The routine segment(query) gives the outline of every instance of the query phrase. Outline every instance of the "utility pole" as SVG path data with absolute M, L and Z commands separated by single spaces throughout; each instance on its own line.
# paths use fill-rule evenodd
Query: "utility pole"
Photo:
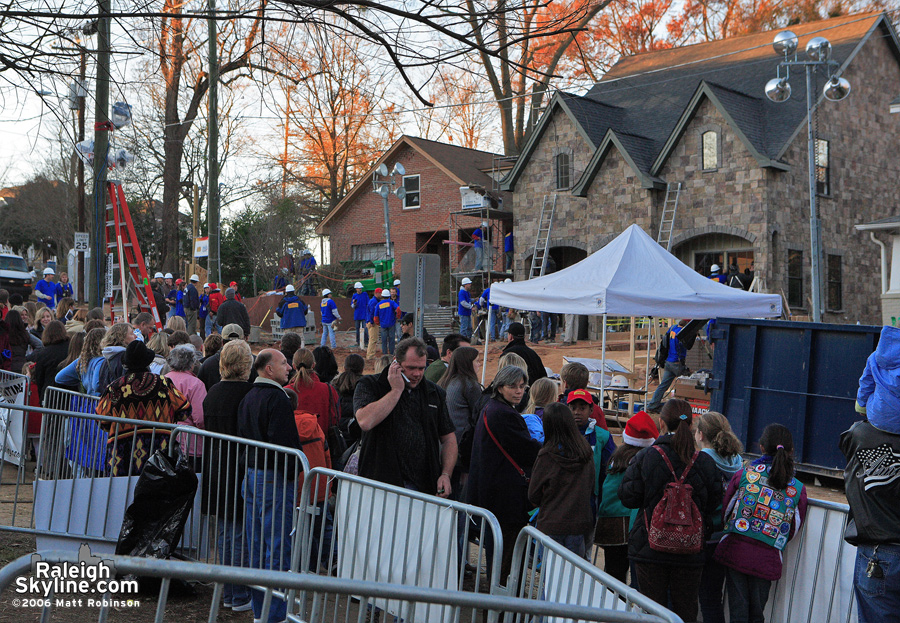
M 286 86 L 286 102 L 285 121 L 284 144 L 284 149 L 282 165 L 282 199 L 286 198 L 287 171 L 288 167 L 288 156 L 290 129 L 291 105 L 291 97 L 292 85 Z
M 209 42 L 209 90 L 208 94 L 209 118 L 209 130 L 208 135 L 209 145 L 208 164 L 209 168 L 208 183 L 208 198 L 209 202 L 208 215 L 209 254 L 208 263 L 210 276 L 208 281 L 221 282 L 220 245 L 220 211 L 218 145 L 218 113 L 217 109 L 218 101 L 218 85 L 219 73 L 217 53 L 217 27 L 215 19 L 215 0 L 208 0 L 209 16 L 208 20 Z
M 193 194 L 193 207 L 192 211 L 193 219 L 192 225 L 191 256 L 191 273 L 198 273 L 198 267 L 194 253 L 194 247 L 198 236 L 199 226 L 199 186 L 195 183 L 192 182 Z
M 83 95 L 86 84 L 86 50 L 80 45 L 80 67 L 78 91 L 78 108 L 77 112 L 78 126 L 78 143 L 85 141 L 85 123 L 86 99 Z M 84 161 L 80 156 L 77 160 L 78 189 L 77 204 L 77 231 L 86 232 L 86 213 L 85 198 Z M 86 252 L 76 253 L 78 290 L 76 294 L 76 301 L 86 301 L 85 274 Z
M 102 294 L 101 283 L 105 283 L 105 266 L 107 255 L 104 246 L 104 230 L 106 218 L 106 206 L 107 154 L 109 142 L 109 130 L 111 126 L 109 117 L 110 17 L 110 0 L 98 0 L 97 66 L 95 96 L 95 128 L 93 174 L 93 195 L 94 201 L 93 224 L 93 246 L 92 261 L 94 269 L 90 287 L 90 302 L 98 306 L 102 306 Z

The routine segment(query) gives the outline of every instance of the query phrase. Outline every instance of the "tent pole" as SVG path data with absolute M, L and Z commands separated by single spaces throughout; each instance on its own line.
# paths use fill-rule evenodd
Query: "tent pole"
M 483 359 L 481 381 L 483 387 L 485 383 L 488 355 L 488 347 L 491 335 L 490 336 L 491 330 L 492 305 L 488 305 L 488 309 L 487 324 Z
M 600 402 L 601 410 L 605 409 L 603 405 L 605 397 L 605 386 L 606 362 L 606 352 L 607 330 L 607 314 L 603 313 L 602 332 L 603 330 L 601 342 L 602 354 L 601 365 Z M 604 412 L 604 418 L 605 416 L 605 410 Z
M 633 315 L 630 319 L 630 333 L 631 337 L 630 342 L 630 370 L 633 375 L 635 371 L 636 363 L 636 330 L 637 326 L 636 319 Z M 633 414 L 633 409 L 635 398 L 635 394 L 629 394 L 628 397 L 629 410 L 629 415 Z M 632 384 L 630 380 L 628 384 Z
M 648 324 L 647 347 L 647 356 L 645 370 L 645 383 L 644 388 L 645 392 L 649 389 L 649 367 L 651 347 L 650 345 L 651 341 L 650 327 Z M 647 399 L 645 393 L 643 402 L 644 407 L 646 407 Z M 654 322 L 652 317 L 648 317 L 648 321 L 651 325 Z

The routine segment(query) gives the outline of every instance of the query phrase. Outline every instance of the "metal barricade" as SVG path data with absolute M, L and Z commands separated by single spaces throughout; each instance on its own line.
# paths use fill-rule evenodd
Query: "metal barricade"
M 513 597 L 472 593 L 450 589 L 426 588 L 369 581 L 348 582 L 344 579 L 311 574 L 252 570 L 190 562 L 109 555 L 102 557 L 103 563 L 115 568 L 117 575 L 161 578 L 159 595 L 155 600 L 127 595 L 94 594 L 85 596 L 101 603 L 93 608 L 82 606 L 73 611 L 71 603 L 58 605 L 53 593 L 35 607 L 19 607 L 16 614 L 23 619 L 41 613 L 41 621 L 52 621 L 55 611 L 68 620 L 74 613 L 82 622 L 96 616 L 98 621 L 105 621 L 112 610 L 127 614 L 130 609 L 155 610 L 155 622 L 184 621 L 183 609 L 168 607 L 169 588 L 173 579 L 213 584 L 207 620 L 215 621 L 219 613 L 224 584 L 254 584 L 266 590 L 261 618 L 266 621 L 271 597 L 293 593 L 309 595 L 314 602 L 337 596 L 348 603 L 347 608 L 326 619 L 334 623 L 371 621 L 377 618 L 365 605 L 380 599 L 398 602 L 404 612 L 413 613 L 423 607 L 437 608 L 452 612 L 484 610 L 495 620 L 502 613 L 506 620 L 566 620 L 614 623 L 658 623 L 665 620 L 658 617 Z M 20 585 L 16 580 L 29 574 L 34 559 L 29 555 L 13 561 L 0 570 L 0 595 L 8 600 Z M 82 560 L 74 553 L 43 552 L 38 555 L 42 563 L 60 563 L 79 564 Z M 287 620 L 295 623 L 326 620 L 322 618 L 305 618 L 302 613 L 288 611 Z M 439 618 L 420 619 L 411 615 L 403 623 L 441 623 L 455 620 Z M 20 593 L 15 593 L 15 597 L 26 597 Z
M 648 620 L 672 623 L 682 623 L 682 619 L 674 613 L 609 575 L 531 526 L 527 526 L 520 533 L 516 542 L 508 587 L 510 592 L 517 592 L 518 597 L 538 603 L 547 602 L 576 605 L 634 616 L 649 615 L 653 618 L 636 618 L 623 620 Z M 574 620 L 566 616 L 558 618 L 546 619 L 545 623 Z M 514 621 L 530 621 L 530 618 L 517 616 Z
M 315 468 L 306 477 L 300 499 L 301 524 L 303 529 L 303 542 L 296 552 L 292 566 L 294 571 L 332 574 L 346 582 L 373 582 L 484 594 L 490 592 L 491 581 L 499 581 L 502 541 L 499 524 L 493 514 L 484 509 L 332 470 Z M 370 603 L 372 613 L 382 610 L 405 621 L 455 621 L 465 614 L 442 605 L 415 604 L 413 611 L 405 604 L 385 598 Z M 331 619 L 350 609 L 352 600 L 346 593 L 313 599 L 300 595 L 297 601 L 300 616 L 309 620 Z M 487 557 L 486 548 L 490 541 L 494 542 L 493 556 Z M 329 498 L 333 498 L 333 531 L 331 521 Z
M 849 517 L 849 505 L 810 499 L 806 518 L 801 531 L 787 546 L 783 553 L 784 564 L 782 578 L 773 586 L 767 609 L 767 620 L 789 623 L 846 623 L 857 618 L 853 590 L 853 575 L 857 548 L 843 540 L 843 536 Z
M 24 375 L 0 370 L 0 468 L 3 482 L 13 482 L 17 485 L 23 481 L 25 464 L 25 459 L 28 453 L 27 425 L 29 416 L 28 412 L 18 411 L 10 407 L 17 405 L 25 405 L 29 390 L 29 379 Z M 7 473 L 14 473 L 14 481 L 9 480 Z M 8 472 L 6 464 L 10 464 L 13 469 Z

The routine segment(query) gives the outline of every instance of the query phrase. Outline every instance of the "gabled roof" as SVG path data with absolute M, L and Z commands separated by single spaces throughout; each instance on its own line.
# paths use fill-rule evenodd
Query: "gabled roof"
M 586 136 L 607 136 L 611 130 L 630 163 L 641 169 L 645 184 L 656 177 L 700 104 L 707 99 L 715 106 L 760 165 L 787 168 L 780 160 L 795 136 L 804 127 L 806 118 L 806 89 L 802 71 L 793 73 L 791 80 L 793 95 L 787 102 L 776 104 L 764 96 L 765 83 L 775 76 L 779 59 L 771 45 L 776 30 L 728 39 L 641 54 L 622 59 L 581 99 L 566 93 L 553 100 L 562 103 Z M 873 12 L 836 18 L 789 27 L 798 36 L 801 59 L 807 42 L 814 36 L 825 36 L 832 43 L 832 57 L 844 70 L 874 32 L 883 35 L 900 63 L 900 42 L 884 13 Z M 609 149 L 608 141 L 602 145 L 603 153 L 596 153 L 575 188 L 576 193 L 584 193 Z M 538 137 L 537 130 L 516 165 L 515 173 L 522 171 Z M 510 175 L 504 188 L 513 187 L 518 175 Z M 555 111 L 548 109 L 538 126 L 542 126 Z M 601 144 L 594 141 L 595 148 L 600 150 Z
M 586 196 L 589 188 L 607 155 L 612 148 L 616 148 L 641 181 L 642 187 L 647 188 L 664 188 L 664 181 L 656 177 L 651 176 L 646 173 L 652 163 L 653 154 L 657 151 L 652 141 L 645 137 L 619 132 L 609 129 L 593 155 L 581 177 L 572 190 L 572 194 L 582 197 Z
M 399 138 L 374 164 L 357 183 L 323 219 L 316 227 L 316 232 L 321 235 L 328 222 L 349 205 L 362 193 L 371 191 L 372 175 L 380 164 L 394 161 L 399 151 L 406 146 L 413 149 L 435 165 L 459 186 L 476 185 L 490 190 L 494 183 L 489 173 L 492 169 L 494 159 L 503 157 L 501 155 L 420 138 L 403 135 Z M 416 175 L 416 171 L 408 171 L 408 175 Z

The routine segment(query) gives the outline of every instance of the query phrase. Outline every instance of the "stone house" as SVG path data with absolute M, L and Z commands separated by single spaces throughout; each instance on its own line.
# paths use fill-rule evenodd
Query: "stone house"
M 510 201 L 510 194 L 500 190 L 500 164 L 502 156 L 491 153 L 403 135 L 379 159 L 351 190 L 325 217 L 316 228 L 318 234 L 328 236 L 332 262 L 364 261 L 385 258 L 384 199 L 373 191 L 373 174 L 382 163 L 391 171 L 396 163 L 402 163 L 406 175 L 394 177 L 407 191 L 403 200 L 392 194 L 388 198 L 391 243 L 395 260 L 395 273 L 399 275 L 402 255 L 408 253 L 433 253 L 441 256 L 442 279 L 446 279 L 445 292 L 451 287 L 449 271 L 455 267 L 455 258 L 450 258 L 451 249 L 462 254 L 465 247 L 447 242 L 470 241 L 472 232 L 481 225 L 479 219 L 451 218 L 451 214 L 462 211 L 461 187 L 473 187 L 481 190 L 495 209 Z
M 561 92 L 554 95 L 503 187 L 513 193 L 514 229 L 522 250 L 515 258 L 515 275 L 525 277 L 544 197 L 556 195 L 556 214 L 550 240 L 551 254 L 562 268 L 597 250 L 634 222 L 657 238 L 667 189 L 681 183 L 670 249 L 678 258 L 706 275 L 713 263 L 753 273 L 761 290 L 783 294 L 793 314 L 810 314 L 810 243 L 805 74 L 800 70 L 789 77 L 794 94 L 784 103 L 770 102 L 763 92 L 781 60 L 771 46 L 775 31 L 624 57 L 583 97 Z M 829 39 L 840 73 L 853 87 L 846 99 L 834 103 L 821 96 L 826 77 L 820 73 L 815 81 L 818 209 L 822 228 L 823 321 L 880 323 L 879 248 L 856 225 L 891 215 L 900 203 L 897 162 L 897 119 L 889 111 L 900 84 L 900 44 L 886 15 L 871 12 L 790 27 L 800 38 L 798 53 L 804 60 L 806 43 L 816 35 Z

